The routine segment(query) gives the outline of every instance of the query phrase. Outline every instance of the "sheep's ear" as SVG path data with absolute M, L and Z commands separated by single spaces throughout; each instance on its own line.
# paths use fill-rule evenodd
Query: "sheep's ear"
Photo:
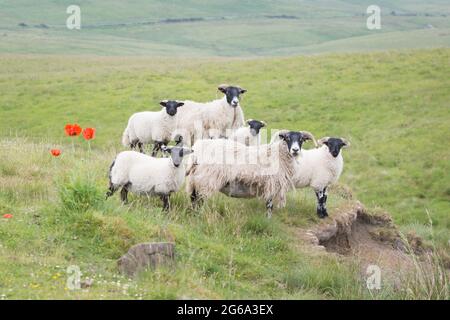
M 239 86 L 240 94 L 245 94 L 243 93 L 247 92 L 247 90 L 243 88 L 240 88 Z
M 193 153 L 193 150 L 191 149 L 183 148 L 183 156 Z
M 169 147 L 165 145 L 162 145 L 161 148 L 162 151 L 167 153 L 170 154 L 172 150 L 172 147 Z
M 351 145 L 349 141 L 343 138 L 341 138 L 341 139 L 344 144 L 343 148 L 344 147 L 350 147 Z
M 317 142 L 319 146 L 322 145 L 327 145 L 327 143 L 329 139 L 329 137 L 324 137 L 320 139 L 317 141 Z
M 218 90 L 225 94 L 226 94 L 226 90 L 229 86 L 227 84 L 223 84 L 218 86 Z
M 162 107 L 166 107 L 168 100 L 162 100 L 161 102 L 160 100 L 160 104 Z
M 182 102 L 177 102 L 177 107 L 180 107 L 184 105 L 186 103 Z
M 249 125 L 250 125 L 250 122 L 255 121 L 253 119 L 249 119 L 245 122 Z
M 267 126 L 266 122 L 262 121 L 260 121 L 263 126 L 263 127 Z
M 300 131 L 303 137 L 304 141 L 309 140 L 311 140 L 314 144 L 315 147 L 318 147 L 318 143 L 312 133 L 311 133 L 307 131 Z

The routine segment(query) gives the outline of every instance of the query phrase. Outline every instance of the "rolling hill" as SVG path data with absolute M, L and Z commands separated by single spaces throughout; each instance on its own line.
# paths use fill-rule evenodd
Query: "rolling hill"
M 382 30 L 371 31 L 366 28 L 366 10 L 371 1 L 256 1 L 169 1 L 80 1 L 82 30 L 67 30 L 65 23 L 68 16 L 65 11 L 71 1 L 54 1 L 46 0 L 38 2 L 1 0 L 0 5 L 0 52 L 11 53 L 127 55 L 180 56 L 258 56 L 308 54 L 338 50 L 357 51 L 437 47 L 448 47 L 450 43 L 450 9 L 445 1 L 434 0 L 425 4 L 419 1 L 379 1 L 382 12 Z

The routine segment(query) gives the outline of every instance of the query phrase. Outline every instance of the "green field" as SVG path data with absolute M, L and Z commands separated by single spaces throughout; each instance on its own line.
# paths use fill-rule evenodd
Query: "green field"
M 415 232 L 429 242 L 434 242 L 442 252 L 449 252 L 450 226 L 449 150 L 450 90 L 450 49 L 434 49 L 353 54 L 331 54 L 316 56 L 250 59 L 220 58 L 169 58 L 2 54 L 0 61 L 0 214 L 11 213 L 14 218 L 0 220 L 0 293 L 3 298 L 287 298 L 352 298 L 418 298 L 405 289 L 386 282 L 381 291 L 374 293 L 367 290 L 357 261 L 330 254 L 313 254 L 303 247 L 296 231 L 316 224 L 315 200 L 310 190 L 295 191 L 289 196 L 287 208 L 276 211 L 271 222 L 265 219 L 263 202 L 256 200 L 236 200 L 217 195 L 200 211 L 190 211 L 187 195 L 180 191 L 174 198 L 174 209 L 168 214 L 163 213 L 158 200 L 133 197 L 130 205 L 122 206 L 117 198 L 105 201 L 103 196 L 107 186 L 107 169 L 115 154 L 121 150 L 120 138 L 130 113 L 143 110 L 157 110 L 160 99 L 190 99 L 205 101 L 216 98 L 216 85 L 226 82 L 239 84 L 249 90 L 242 103 L 246 118 L 265 120 L 271 129 L 285 128 L 311 131 L 318 138 L 326 135 L 346 137 L 353 146 L 344 152 L 345 168 L 337 189 L 329 196 L 331 214 L 353 202 L 337 191 L 344 188 L 374 212 L 388 211 L 402 232 Z M 134 280 L 118 277 L 115 261 L 132 245 L 143 241 L 175 241 L 177 253 L 177 268 L 144 273 Z M 91 289 L 75 291 L 65 289 L 67 265 L 79 265 L 85 277 L 95 278 Z M 90 146 L 80 138 L 64 137 L 64 124 L 73 122 L 97 128 L 97 136 Z M 60 158 L 52 158 L 48 150 L 55 147 L 63 149 Z M 426 210 L 430 214 L 434 227 L 430 231 Z
M 377 1 L 382 13 L 381 30 L 369 31 L 366 26 L 366 9 L 373 2 L 368 0 L 326 1 L 299 1 L 291 0 L 273 1 L 267 0 L 251 1 L 234 0 L 230 1 L 178 0 L 168 2 L 164 0 L 104 1 L 81 0 L 77 2 L 81 9 L 81 30 L 70 31 L 65 27 L 67 6 L 73 3 L 69 0 L 55 1 L 47 0 L 32 2 L 24 0 L 0 0 L 0 52 L 9 53 L 72 54 L 168 56 L 202 56 L 251 57 L 277 55 L 289 55 L 344 51 L 350 52 L 359 51 L 440 47 L 450 47 L 450 8 L 446 0 L 421 1 L 415 0 Z

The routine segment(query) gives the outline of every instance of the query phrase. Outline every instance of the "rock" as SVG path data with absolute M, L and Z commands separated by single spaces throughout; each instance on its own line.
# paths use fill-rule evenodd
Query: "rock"
M 148 268 L 155 269 L 162 265 L 170 265 L 174 262 L 175 248 L 175 243 L 161 242 L 159 243 L 143 243 L 135 245 L 129 249 L 129 251 L 118 260 L 118 265 L 119 271 L 129 276 L 135 276 L 138 272 Z

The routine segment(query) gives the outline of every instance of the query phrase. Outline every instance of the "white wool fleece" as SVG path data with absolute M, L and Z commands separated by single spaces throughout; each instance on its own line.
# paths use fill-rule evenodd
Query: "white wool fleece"
M 301 188 L 310 186 L 315 190 L 322 190 L 326 187 L 336 182 L 339 178 L 343 170 L 344 160 L 343 162 L 342 151 L 335 159 L 331 154 L 327 146 L 325 145 L 315 149 L 306 150 L 302 149 L 300 154 L 296 159 L 295 172 L 293 180 L 296 188 Z
M 125 151 L 118 154 L 111 170 L 111 183 L 116 186 L 123 186 L 131 182 L 129 190 L 134 193 L 138 194 L 155 195 L 167 195 L 180 189 L 184 181 L 185 175 L 185 169 L 182 163 L 179 167 L 175 167 L 171 158 L 156 158 L 134 151 Z
M 260 144 L 260 132 L 259 134 L 255 136 L 251 134 L 251 128 L 248 126 L 244 126 L 246 127 L 241 127 L 235 130 L 229 137 L 230 140 L 233 140 L 246 145 L 247 146 L 256 146 Z
M 184 101 L 184 106 L 177 112 L 176 131 L 172 136 L 173 139 L 178 133 L 184 137 L 183 142 L 190 147 L 197 139 L 201 139 L 225 137 L 227 129 L 235 129 L 244 125 L 244 115 L 241 106 L 234 107 L 229 106 L 225 96 L 221 99 L 215 100 L 205 103 L 200 103 L 192 101 Z M 199 136 L 199 131 L 203 132 Z
M 123 135 L 122 142 L 124 146 L 129 146 L 134 141 L 138 141 L 145 144 L 157 141 L 160 142 L 167 142 L 171 140 L 173 131 L 175 127 L 177 114 L 171 117 L 166 111 L 164 107 L 162 110 L 154 112 L 141 112 L 133 114 L 128 121 L 128 125 Z

